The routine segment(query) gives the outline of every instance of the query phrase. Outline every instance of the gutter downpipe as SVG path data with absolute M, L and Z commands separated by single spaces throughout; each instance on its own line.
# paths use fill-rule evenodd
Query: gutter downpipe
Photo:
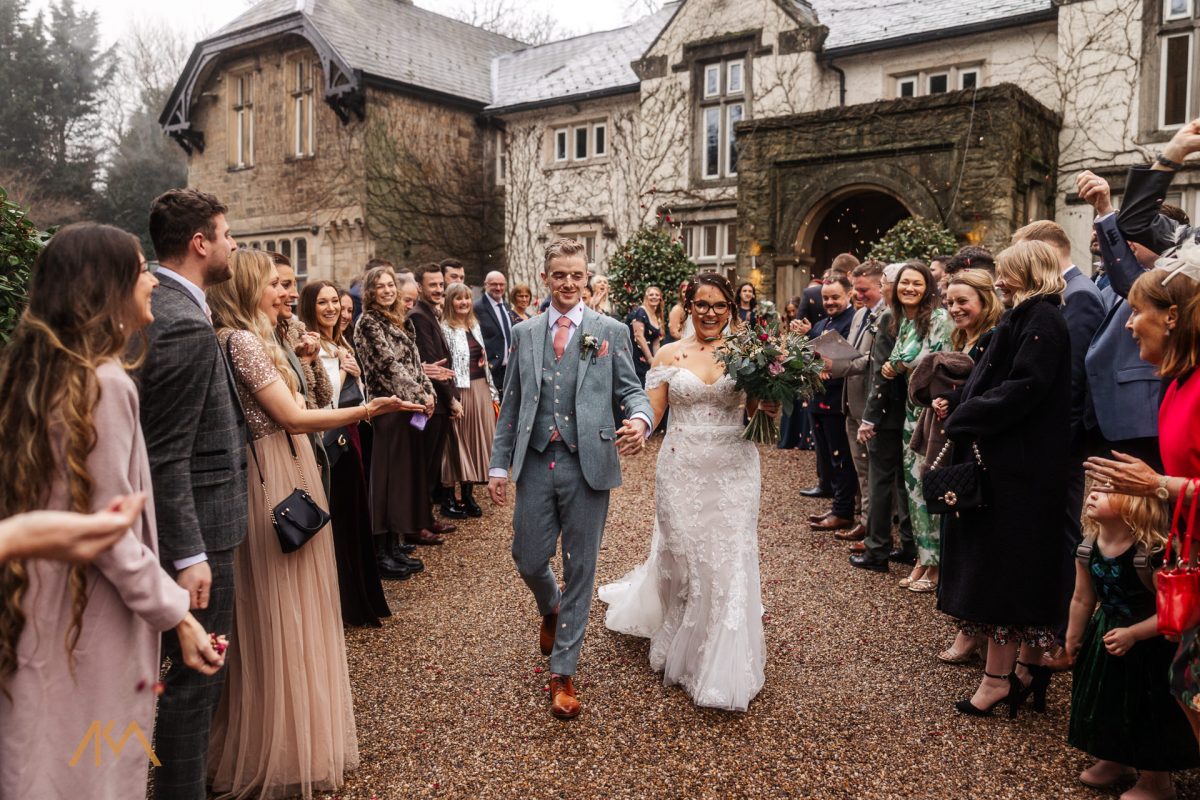
M 830 59 L 826 62 L 828 67 L 833 71 L 837 73 L 839 81 L 839 106 L 845 107 L 846 97 L 846 76 L 844 70 L 838 66 Z

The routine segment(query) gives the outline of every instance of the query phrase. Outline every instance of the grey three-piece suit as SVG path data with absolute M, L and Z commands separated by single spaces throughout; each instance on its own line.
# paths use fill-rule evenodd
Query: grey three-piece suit
M 534 595 L 541 615 L 558 610 L 558 628 L 550 663 L 551 673 L 574 675 L 591 606 L 596 562 L 608 509 L 609 491 L 621 483 L 613 402 L 623 404 L 629 416 L 640 412 L 652 420 L 652 409 L 635 373 L 627 330 L 622 324 L 585 308 L 579 328 L 573 334 L 560 359 L 555 358 L 547 313 L 514 326 L 501 408 L 493 444 L 491 469 L 511 469 L 516 488 L 512 553 L 518 570 Z M 561 531 L 565 588 L 561 593 L 550 563 Z M 583 344 L 584 338 L 596 342 L 593 348 Z

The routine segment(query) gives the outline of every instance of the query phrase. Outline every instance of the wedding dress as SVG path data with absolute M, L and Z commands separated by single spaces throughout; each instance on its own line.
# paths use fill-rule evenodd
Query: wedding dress
M 733 380 L 724 375 L 710 386 L 686 368 L 655 366 L 647 372 L 647 390 L 667 383 L 671 419 L 658 457 L 656 473 L 656 519 L 648 560 L 618 581 L 599 588 L 599 598 L 607 604 L 606 627 L 617 632 L 650 638 L 650 667 L 663 673 L 664 685 L 682 685 L 697 705 L 743 711 L 764 684 L 765 654 L 757 540 L 761 469 L 756 446 L 742 438 L 744 395 L 734 390 Z

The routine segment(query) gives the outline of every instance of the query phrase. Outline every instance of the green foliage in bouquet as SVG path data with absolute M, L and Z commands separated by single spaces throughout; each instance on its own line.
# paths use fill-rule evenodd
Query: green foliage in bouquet
M 784 413 L 790 413 L 795 399 L 809 399 L 824 387 L 819 375 L 824 369 L 824 362 L 812 349 L 811 342 L 805 335 L 789 332 L 781 335 L 773 328 L 747 327 L 729 336 L 715 349 L 714 358 L 725 366 L 726 373 L 734 380 L 736 388 L 756 400 L 779 403 Z M 743 434 L 744 438 L 757 443 L 772 444 L 779 442 L 779 429 L 775 419 L 758 409 Z
M 887 263 L 901 262 L 918 259 L 928 263 L 933 256 L 939 254 L 953 253 L 959 248 L 952 233 L 940 224 L 930 219 L 921 217 L 912 217 L 900 221 L 885 233 L 883 237 L 872 246 L 869 257 Z
M 0 342 L 7 343 L 27 303 L 28 289 L 33 264 L 48 237 L 29 221 L 24 211 L 16 203 L 8 201 L 6 191 L 0 186 Z
M 677 299 L 678 286 L 684 280 L 691 278 L 697 271 L 695 264 L 688 258 L 681 243 L 673 241 L 668 227 L 654 225 L 644 225 L 630 236 L 610 258 L 608 274 L 611 298 L 615 311 L 623 318 L 631 308 L 641 303 L 647 286 L 659 286 L 663 291 L 665 304 L 668 309 Z

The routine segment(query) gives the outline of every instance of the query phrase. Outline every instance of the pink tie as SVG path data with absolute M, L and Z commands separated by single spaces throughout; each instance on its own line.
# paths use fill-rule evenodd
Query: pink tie
M 556 323 L 558 327 L 554 334 L 553 345 L 556 359 L 561 359 L 567 345 L 570 333 L 571 320 L 564 315 L 559 317 Z

